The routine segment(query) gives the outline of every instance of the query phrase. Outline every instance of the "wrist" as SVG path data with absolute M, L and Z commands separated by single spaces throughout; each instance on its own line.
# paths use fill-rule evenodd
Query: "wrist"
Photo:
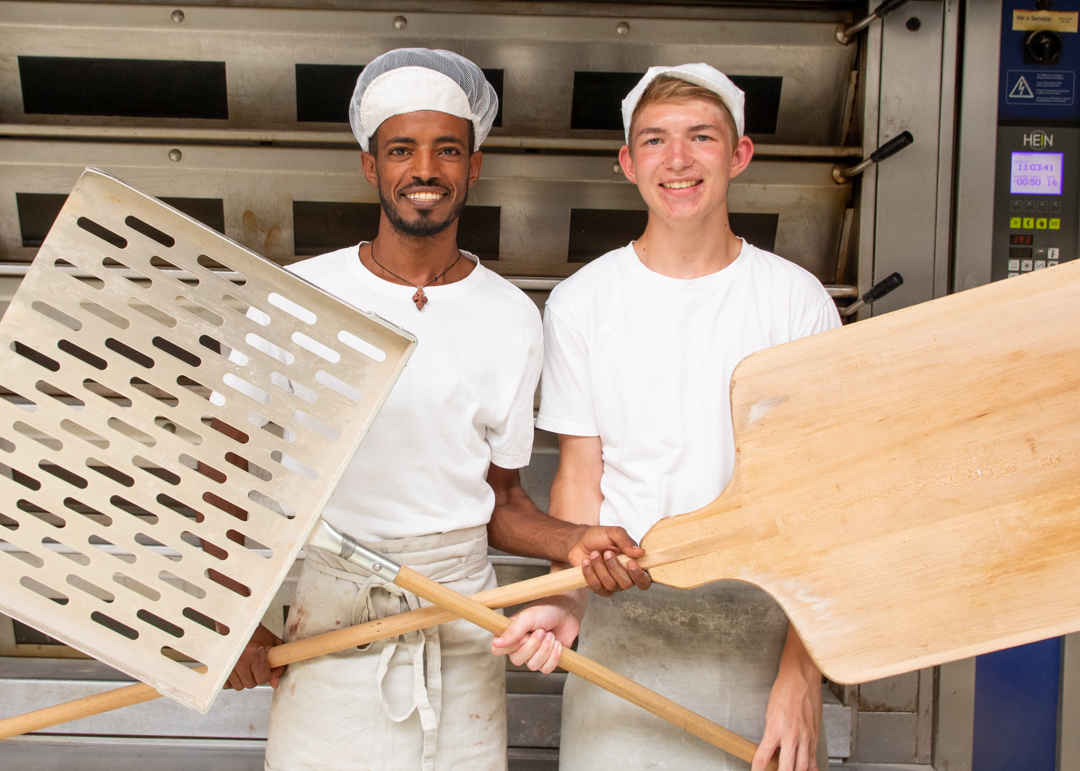
M 575 547 L 579 545 L 582 539 L 589 528 L 587 525 L 564 523 L 562 530 L 562 543 L 561 552 L 557 557 L 557 561 L 571 564 L 571 553 Z

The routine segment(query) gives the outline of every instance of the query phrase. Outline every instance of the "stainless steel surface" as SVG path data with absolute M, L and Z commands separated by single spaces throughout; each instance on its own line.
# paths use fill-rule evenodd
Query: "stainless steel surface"
M 990 283 L 991 270 L 997 131 L 999 69 L 1002 9 L 1000 0 L 964 0 L 965 18 L 963 60 L 963 79 L 959 102 L 958 158 L 956 193 L 954 290 L 959 291 Z
M 955 200 L 954 196 L 957 116 L 957 100 L 961 74 L 958 58 L 961 34 L 962 0 L 945 0 L 941 61 L 943 65 L 938 136 L 938 166 L 936 199 L 937 209 L 935 224 L 933 294 L 935 298 L 954 291 L 952 276 L 954 259 L 953 247 Z
M 768 25 L 751 20 L 654 18 L 634 24 L 628 35 L 616 34 L 617 17 L 434 13 L 410 12 L 406 29 L 397 30 L 386 12 L 191 7 L 180 25 L 170 20 L 171 7 L 5 2 L 0 9 L 0 89 L 0 112 L 7 122 L 160 127 L 176 120 L 148 118 L 28 115 L 23 111 L 15 56 L 133 57 L 224 62 L 228 73 L 228 119 L 183 119 L 178 123 L 194 129 L 249 128 L 272 130 L 297 128 L 295 64 L 363 64 L 390 48 L 411 45 L 446 48 L 468 55 L 482 67 L 504 69 L 503 122 L 493 133 L 542 137 L 617 138 L 618 131 L 571 130 L 571 91 L 575 72 L 641 72 L 660 60 L 707 61 L 732 74 L 784 76 L 784 84 L 776 130 L 767 140 L 783 144 L 837 144 L 847 82 L 856 52 L 836 43 L 833 22 L 785 21 L 783 12 L 773 12 Z M 90 33 L 105 27 L 107 35 Z
M 851 711 L 850 707 L 845 707 L 827 686 L 822 686 L 823 709 L 821 729 L 825 732 L 829 758 L 841 759 L 848 758 L 851 752 Z
M 1077 771 L 1080 767 L 1080 720 L 1080 632 L 1065 636 L 1062 664 L 1062 682 L 1060 714 L 1060 731 L 1059 768 L 1063 771 Z
M 934 746 L 934 766 L 937 771 L 972 771 L 972 753 L 974 733 L 975 687 L 976 659 L 971 658 L 943 665 L 939 669 L 937 692 L 935 741 Z
M 883 25 L 871 25 L 861 39 L 860 46 L 859 74 L 861 87 L 857 107 L 861 108 L 862 120 L 858 122 L 860 141 L 864 146 L 878 143 L 882 86 L 882 35 Z M 857 224 L 855 258 L 857 281 L 857 292 L 860 296 L 869 290 L 875 282 L 874 260 L 876 235 L 878 169 L 876 165 L 867 169 L 859 178 L 860 195 L 854 196 L 855 214 L 853 219 Z M 856 318 L 869 317 L 870 309 L 865 309 Z
M 185 146 L 182 162 L 168 161 L 169 145 L 0 140 L 0 201 L 14 201 L 16 193 L 66 193 L 87 164 L 102 168 L 157 196 L 216 198 L 223 200 L 225 235 L 279 263 L 294 261 L 293 201 L 378 202 L 377 192 L 363 180 L 358 152 L 326 149 Z M 524 277 L 566 277 L 581 265 L 567 262 L 571 209 L 645 210 L 637 188 L 612 171 L 612 159 L 561 155 L 490 155 L 485 158 L 482 178 L 470 193 L 470 204 L 501 207 L 499 260 L 484 263 L 499 273 Z M 844 210 L 851 196 L 851 185 L 836 185 L 831 176 L 832 162 L 792 162 L 763 160 L 755 162 L 733 182 L 729 199 L 732 211 L 778 215 L 774 251 L 799 264 L 829 284 L 834 274 Z M 4 204 L 0 209 L 0 260 L 15 262 L 31 261 L 37 249 L 23 246 L 16 207 Z
M 0 608 L 24 622 L 127 672 L 197 709 L 207 709 L 293 562 L 302 538 L 320 511 L 416 343 L 406 334 L 327 295 L 141 193 L 99 172 L 87 172 L 71 195 L 0 326 L 5 387 L 21 397 L 1 402 L 6 443 L 0 484 L 19 505 L 5 508 L 3 539 L 24 553 L 5 552 Z M 246 276 L 243 286 L 224 281 L 206 269 L 207 260 L 220 262 Z M 91 284 L 57 271 L 54 263 L 65 261 L 97 276 Z M 157 274 L 161 259 L 193 276 L 195 285 Z M 146 284 L 112 274 L 111 267 L 137 270 Z M 169 654 L 207 665 L 206 675 L 177 663 Z M 147 543 L 179 550 L 178 561 L 148 549 Z M 280 348 L 276 359 L 264 353 L 267 340 Z M 249 306 L 258 310 L 258 318 L 243 316 Z
M 302 147 L 333 147 L 361 151 L 351 131 L 268 131 L 237 129 L 189 129 L 181 127 L 155 128 L 1 123 L 0 138 L 15 138 L 81 140 L 86 139 L 105 139 L 117 141 L 145 141 L 229 145 L 272 145 Z M 483 151 L 530 149 L 550 151 L 600 152 L 616 155 L 624 142 L 620 139 L 547 138 L 524 136 L 491 136 L 484 142 Z M 863 148 L 856 146 L 794 145 L 758 143 L 753 150 L 755 158 L 823 159 L 830 158 L 859 158 Z
M 930 763 L 932 728 L 930 718 L 933 713 L 934 675 L 932 668 L 891 678 L 862 684 L 857 687 L 858 705 L 856 732 L 859 738 L 851 757 L 852 761 L 871 763 Z
M 264 771 L 265 741 L 154 739 L 140 739 L 99 737 L 31 736 L 6 740 L 0 744 L 0 763 L 4 768 L 40 771 L 117 771 L 121 769 L 152 768 L 156 771 Z
M 873 276 L 875 282 L 897 270 L 904 276 L 905 284 L 872 307 L 875 315 L 931 299 L 946 290 L 936 285 L 938 261 L 948 261 L 948 253 L 937 253 L 936 229 L 948 226 L 948 218 L 939 222 L 939 176 L 951 176 L 951 167 L 941 165 L 940 122 L 943 82 L 955 77 L 953 63 L 942 61 L 945 3 L 926 0 L 914 0 L 905 5 L 902 13 L 891 14 L 882 21 L 880 105 L 876 129 L 879 144 L 907 130 L 920 139 L 889 163 L 880 164 L 876 173 L 876 207 Z M 917 17 L 922 21 L 918 31 L 910 31 L 905 24 L 908 17 Z M 873 181 L 865 179 L 863 191 Z M 860 289 L 864 274 L 860 272 Z
M 36 771 L 116 771 L 120 769 L 152 768 L 156 771 L 264 771 L 265 742 L 260 740 L 246 741 L 222 740 L 142 739 L 96 737 L 44 737 L 32 736 L 7 740 L 0 744 L 0 763 L 3 767 Z M 511 747 L 508 751 L 508 771 L 558 771 L 558 751 L 553 749 Z

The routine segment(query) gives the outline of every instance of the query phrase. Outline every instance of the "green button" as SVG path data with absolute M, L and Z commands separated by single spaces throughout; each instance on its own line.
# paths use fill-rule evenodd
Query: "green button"
M 1049 229 L 1054 230 L 1060 230 L 1060 218 L 1051 218 L 1049 221 Z
M 1035 219 L 1031 217 L 1023 217 L 1023 229 L 1035 229 Z
M 1041 230 L 1047 229 L 1047 218 L 1038 218 L 1035 225 L 1036 229 Z
M 1021 229 L 1022 218 L 1018 217 L 1011 217 L 1009 225 L 1010 229 Z

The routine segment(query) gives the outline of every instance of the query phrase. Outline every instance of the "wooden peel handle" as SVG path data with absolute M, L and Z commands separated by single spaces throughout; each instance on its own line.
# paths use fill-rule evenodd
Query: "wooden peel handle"
M 427 607 L 274 647 L 268 653 L 270 667 L 279 667 L 449 622 L 459 617 L 437 607 Z M 162 695 L 152 687 L 141 682 L 0 720 L 0 740 L 156 699 Z M 580 569 L 570 569 L 476 594 L 472 599 L 491 608 L 503 608 L 586 586 Z
M 559 666 L 569 672 L 585 679 L 683 729 L 738 758 L 751 762 L 757 750 L 757 745 L 737 734 L 607 668 L 600 665 L 568 648 L 564 647 Z M 394 583 L 483 628 L 496 635 L 501 635 L 511 623 L 505 616 L 402 565 Z M 773 771 L 779 766 L 774 758 L 768 768 Z

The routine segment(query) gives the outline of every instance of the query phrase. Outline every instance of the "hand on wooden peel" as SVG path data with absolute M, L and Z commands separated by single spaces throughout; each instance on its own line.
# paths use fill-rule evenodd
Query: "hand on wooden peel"
M 555 595 L 528 606 L 513 617 L 510 625 L 503 634 L 492 641 L 492 651 L 493 655 L 509 655 L 511 661 L 518 666 L 524 665 L 534 671 L 550 673 L 558 666 L 563 647 L 572 645 L 578 634 L 584 610 L 584 602 L 578 598 L 579 592 Z
M 268 659 L 268 651 L 275 646 L 284 642 L 264 626 L 260 624 L 244 648 L 225 685 L 225 689 L 241 690 L 268 683 L 276 689 L 285 670 L 284 666 L 271 669 Z
M 577 544 L 569 550 L 569 564 L 581 567 L 583 575 L 591 590 L 604 597 L 608 597 L 616 592 L 634 587 L 644 590 L 651 586 L 651 577 L 631 559 L 624 566 L 616 557 L 621 553 L 633 558 L 640 557 L 645 553 L 622 527 L 593 526 L 585 528 Z
M 779 749 L 779 771 L 819 771 L 816 754 L 822 714 L 821 675 L 792 626 L 788 633 L 777 676 L 771 691 L 766 712 L 766 727 L 752 765 L 752 771 L 763 771 L 771 758 Z

